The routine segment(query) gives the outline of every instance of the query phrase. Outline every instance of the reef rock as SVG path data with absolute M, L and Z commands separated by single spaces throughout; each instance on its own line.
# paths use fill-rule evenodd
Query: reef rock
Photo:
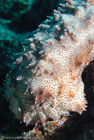
M 87 102 L 85 96 L 84 89 L 84 85 L 82 80 L 81 75 L 84 69 L 94 58 L 94 5 L 84 1 L 71 1 L 65 0 L 65 3 L 60 3 L 58 9 L 53 11 L 53 16 L 50 17 L 41 24 L 40 24 L 38 29 L 33 33 L 32 38 L 29 38 L 30 46 L 25 49 L 24 55 L 23 55 L 15 61 L 15 65 L 13 66 L 12 70 L 7 77 L 6 82 L 6 93 L 7 97 L 10 101 L 10 106 L 11 110 L 15 113 L 16 117 L 20 119 L 27 124 L 35 124 L 35 128 L 31 131 L 39 136 L 42 132 L 38 127 L 40 122 L 42 123 L 43 131 L 51 132 L 53 133 L 56 128 L 62 126 L 69 117 L 71 112 L 76 112 L 80 114 L 86 110 Z

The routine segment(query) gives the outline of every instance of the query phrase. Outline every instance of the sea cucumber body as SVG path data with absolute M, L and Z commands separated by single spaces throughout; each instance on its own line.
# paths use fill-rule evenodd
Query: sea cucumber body
M 30 43 L 30 47 L 20 59 L 15 62 L 19 69 L 15 76 L 16 82 L 20 80 L 21 85 L 14 87 L 14 84 L 12 84 L 9 75 L 7 81 L 6 88 L 7 86 L 6 94 L 10 93 L 9 98 L 15 100 L 18 104 L 17 109 L 20 105 L 20 108 L 23 108 L 17 100 L 14 95 L 19 98 L 20 95 L 23 98 L 25 103 L 30 105 L 25 106 L 24 113 L 19 112 L 12 107 L 12 100 L 11 103 L 11 108 L 18 118 L 23 118 L 23 121 L 27 124 L 32 124 L 33 121 L 38 122 L 36 121 L 41 121 L 46 130 L 48 127 L 51 127 L 52 131 L 59 126 L 63 125 L 63 124 L 68 118 L 71 112 L 76 112 L 80 114 L 86 110 L 86 106 L 87 102 L 85 98 L 84 85 L 81 76 L 84 69 L 94 58 L 94 5 L 90 5 L 89 3 L 83 2 L 79 2 L 71 1 L 71 3 L 61 4 L 59 8 L 53 12 L 53 17 L 50 17 L 39 26 L 39 28 L 33 36 L 33 37 L 29 39 Z M 51 126 L 51 122 L 48 122 L 50 118 L 55 125 Z M 23 91 L 21 87 L 25 85 L 25 89 Z M 31 100 L 31 102 L 27 103 L 26 100 Z M 16 76 L 19 72 L 18 77 Z M 11 84 L 11 89 L 9 88 Z

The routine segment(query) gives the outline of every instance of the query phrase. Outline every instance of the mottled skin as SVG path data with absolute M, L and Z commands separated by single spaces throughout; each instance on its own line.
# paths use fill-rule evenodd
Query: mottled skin
M 11 82 L 11 78 L 7 78 L 7 82 L 6 86 L 7 90 L 6 93 L 10 92 L 10 100 L 12 97 L 15 101 L 15 95 L 18 97 L 20 93 L 23 99 L 25 95 L 27 99 L 32 101 L 29 103 L 29 107 L 27 106 L 21 108 L 21 106 L 18 102 L 18 104 L 15 108 L 20 106 L 20 113 L 11 106 L 12 111 L 16 114 L 16 116 L 24 121 L 27 125 L 31 123 L 36 123 L 35 129 L 36 133 L 40 134 L 37 127 L 38 122 L 42 122 L 44 129 L 52 133 L 54 129 L 64 124 L 64 123 L 69 117 L 70 111 L 79 113 L 80 115 L 86 108 L 87 101 L 85 100 L 84 85 L 81 76 L 84 69 L 94 58 L 94 5 L 81 1 L 78 2 L 67 0 L 65 4 L 60 4 L 59 8 L 53 12 L 53 17 L 50 17 L 39 26 L 39 28 L 33 36 L 33 37 L 29 39 L 30 43 L 30 48 L 25 52 L 24 56 L 20 57 L 15 63 L 19 68 L 21 72 L 17 72 L 21 74 L 15 76 L 16 82 L 21 81 L 19 86 L 15 88 Z M 22 88 L 25 84 L 26 88 L 23 92 Z M 50 118 L 53 121 L 49 121 Z M 11 84 L 11 89 L 10 87 Z M 12 101 L 11 102 L 12 105 Z

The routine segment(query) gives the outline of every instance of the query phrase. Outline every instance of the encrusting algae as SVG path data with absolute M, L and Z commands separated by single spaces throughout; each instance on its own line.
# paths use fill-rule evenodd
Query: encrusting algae
M 11 110 L 15 113 L 16 117 L 20 119 L 27 124 L 35 124 L 35 126 L 30 133 L 30 135 L 34 133 L 38 136 L 42 135 L 42 131 L 38 129 L 39 125 L 37 124 L 41 123 L 46 136 L 46 131 L 49 133 L 53 133 L 55 129 L 63 125 L 68 119 L 70 115 L 70 112 L 76 112 L 80 114 L 86 110 L 87 102 L 85 96 L 84 89 L 84 85 L 82 80 L 81 75 L 84 69 L 94 58 L 94 2 L 89 0 L 85 1 L 78 1 L 65 0 L 65 4 L 60 3 L 58 9 L 53 11 L 53 16 L 44 21 L 39 27 L 31 38 L 29 38 L 30 44 L 30 48 L 25 51 L 24 55 L 17 59 L 15 63 L 16 70 L 13 69 L 8 76 L 6 80 L 6 93 L 10 101 L 10 106 Z M 18 98 L 22 100 L 23 98 L 24 106 L 19 103 Z M 12 103 L 15 102 L 15 105 Z M 13 72 L 16 71 L 16 73 Z

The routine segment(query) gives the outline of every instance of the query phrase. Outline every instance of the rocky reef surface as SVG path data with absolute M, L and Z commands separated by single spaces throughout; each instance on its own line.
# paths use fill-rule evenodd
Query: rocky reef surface
M 66 0 L 61 2 L 57 10 L 54 10 L 52 16 L 48 16 L 47 20 L 46 20 L 40 24 L 38 29 L 34 31 L 29 39 L 28 38 L 29 43 L 24 46 L 22 53 L 11 66 L 11 71 L 7 75 L 5 85 L 6 90 L 5 92 L 6 96 L 9 101 L 9 105 L 11 110 L 20 121 L 20 124 L 24 122 L 27 127 L 30 125 L 31 129 L 23 134 L 26 137 L 30 137 L 34 139 L 60 139 L 62 135 L 62 139 L 69 139 L 67 135 L 69 134 L 71 135 L 70 140 L 77 139 L 83 139 L 85 140 L 94 138 L 94 129 L 92 123 L 94 118 L 93 107 L 93 93 L 94 95 L 93 86 L 93 81 L 94 61 L 93 63 L 94 57 L 94 6 L 92 1 L 70 1 Z M 73 124 L 74 128 L 69 133 L 69 129 Z M 92 119 L 91 123 L 87 123 L 90 122 L 91 117 Z M 82 127 L 79 131 L 80 125 Z M 89 131 L 88 125 L 91 129 Z M 87 110 L 87 113 L 83 111 Z M 77 122 L 79 125 L 77 128 Z M 79 113 L 75 114 L 74 112 Z M 86 135 L 87 130 L 88 134 Z

